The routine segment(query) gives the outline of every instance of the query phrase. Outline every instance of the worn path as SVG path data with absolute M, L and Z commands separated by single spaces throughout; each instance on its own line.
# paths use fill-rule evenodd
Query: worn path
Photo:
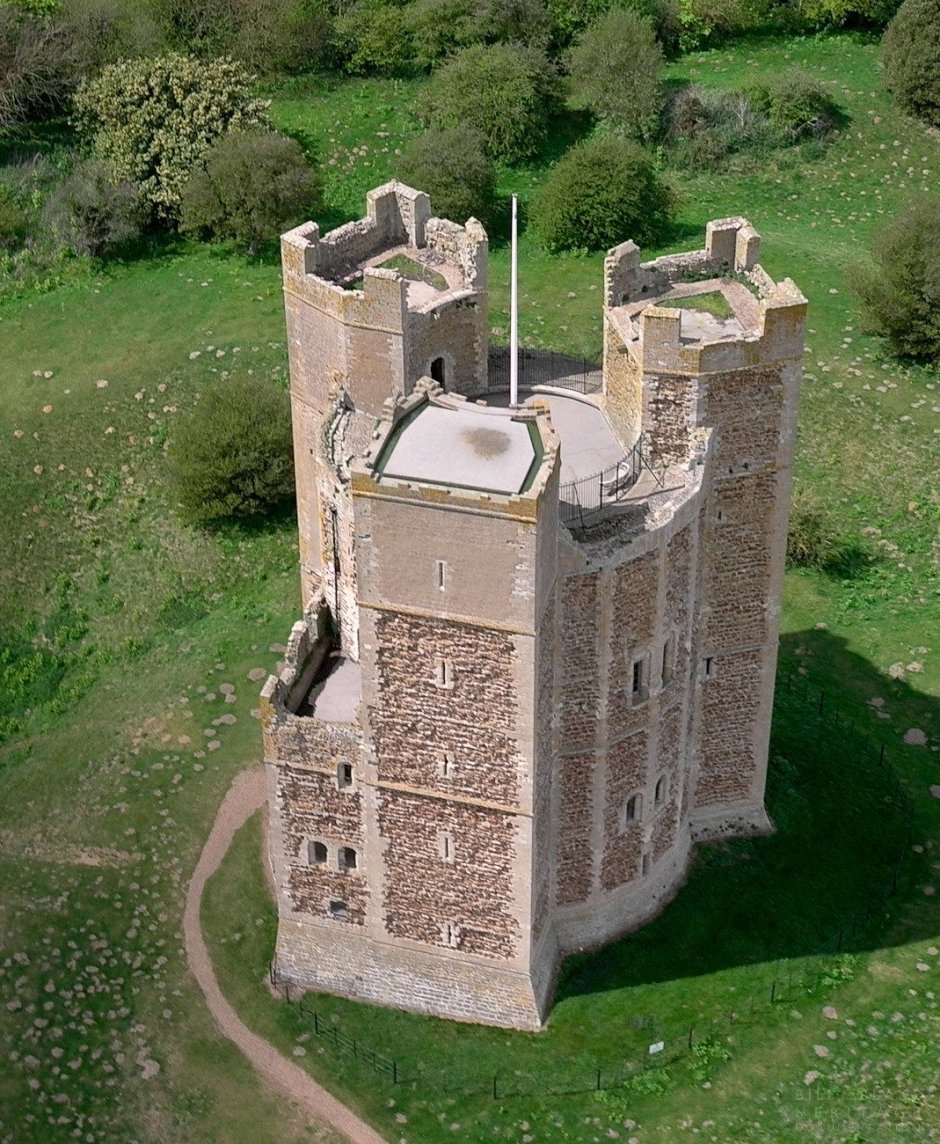
M 252 769 L 241 774 L 234 781 L 220 806 L 188 888 L 183 921 L 184 938 L 188 964 L 206 998 L 208 1006 L 222 1033 L 238 1047 L 268 1084 L 288 1097 L 318 1121 L 325 1122 L 355 1144 L 387 1144 L 386 1140 L 352 1111 L 319 1085 L 302 1069 L 246 1026 L 221 992 L 201 930 L 200 909 L 206 882 L 218 868 L 238 829 L 263 805 L 265 798 L 264 771 Z

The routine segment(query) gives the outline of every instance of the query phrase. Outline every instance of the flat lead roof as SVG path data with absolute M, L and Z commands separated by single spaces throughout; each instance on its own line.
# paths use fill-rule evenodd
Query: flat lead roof
M 510 410 L 488 409 L 465 405 L 449 407 L 425 403 L 403 419 L 392 433 L 377 466 L 381 476 L 500 494 L 516 494 L 524 491 L 539 460 L 538 431 L 532 422 L 513 420 Z

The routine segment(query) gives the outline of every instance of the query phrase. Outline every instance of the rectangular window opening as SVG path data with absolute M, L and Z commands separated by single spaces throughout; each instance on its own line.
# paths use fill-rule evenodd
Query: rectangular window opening
M 665 798 L 666 790 L 666 776 L 661 776 L 657 782 L 654 795 L 654 802 L 656 806 L 661 806 Z
M 453 688 L 454 672 L 452 662 L 444 658 L 437 661 L 436 678 L 436 685 L 441 688 L 445 689 L 449 689 Z
M 455 859 L 455 850 L 453 837 L 448 834 L 440 834 L 438 840 L 440 857 L 446 862 L 453 862 Z
M 329 911 L 331 916 L 337 919 L 344 920 L 349 918 L 348 906 L 345 901 L 331 900 L 329 904 Z
M 704 675 L 706 679 L 713 678 L 715 671 L 715 664 L 713 656 L 707 656 L 704 661 Z
M 651 862 L 650 855 L 647 853 L 642 856 L 642 875 L 645 876 L 649 875 Z
M 641 797 L 638 793 L 628 798 L 624 807 L 624 824 L 626 825 L 639 819 L 641 815 Z
M 443 929 L 443 934 L 444 944 L 451 948 L 456 948 L 459 946 L 460 934 L 460 928 L 454 924 L 449 922 L 444 924 Z
M 448 752 L 444 752 L 441 756 L 439 765 L 440 777 L 444 778 L 448 778 L 452 777 L 453 769 L 453 758 L 452 754 Z
M 645 655 L 634 660 L 632 664 L 631 683 L 631 698 L 634 703 L 640 703 L 648 698 L 649 690 L 649 657 Z
M 662 665 L 662 680 L 663 686 L 667 684 L 673 679 L 675 652 L 675 635 L 670 635 L 663 644 Z
M 443 592 L 446 588 L 446 570 L 447 566 L 445 560 L 437 560 L 436 564 L 437 572 L 437 585 L 439 590 Z
M 351 763 L 339 763 L 337 767 L 337 784 L 340 789 L 348 788 L 352 785 L 353 779 L 353 768 Z

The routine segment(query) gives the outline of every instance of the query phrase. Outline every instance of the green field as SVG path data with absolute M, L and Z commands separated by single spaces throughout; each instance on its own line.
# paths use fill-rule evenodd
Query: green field
M 831 87 L 849 120 L 828 149 L 778 151 L 720 175 L 676 176 L 682 209 L 669 251 L 700 245 L 707 219 L 745 213 L 764 237 L 764 265 L 774 277 L 791 276 L 811 301 L 796 478 L 865 554 L 844 577 L 790 572 L 783 613 L 782 673 L 826 688 L 824 719 L 793 693 L 779 703 L 769 803 L 781 829 L 775 838 L 708 848 L 672 908 L 643 932 L 566 968 L 548 1030 L 537 1038 L 428 1020 L 325 998 L 307 1001 L 339 1029 L 402 1061 L 402 1083 L 396 1086 L 308 1031 L 309 1018 L 267 994 L 263 984 L 274 921 L 259 872 L 257 821 L 245 828 L 208 893 L 205 918 L 223 986 L 246 1019 L 366 1115 L 392 1140 L 567 1140 L 866 1141 L 926 1141 L 940 1136 L 936 1069 L 940 827 L 940 686 L 937 459 L 940 454 L 940 372 L 899 364 L 859 328 L 844 276 L 876 225 L 908 196 L 937 183 L 940 141 L 895 111 L 882 87 L 874 41 L 847 36 L 756 40 L 680 58 L 670 76 L 726 88 L 796 63 Z M 286 355 L 277 263 L 180 243 L 57 288 L 0 303 L 0 523 L 0 1055 L 0 1142 L 320 1140 L 265 1090 L 235 1050 L 218 1038 L 185 967 L 180 936 L 183 891 L 230 779 L 260 755 L 256 677 L 274 665 L 300 606 L 293 521 L 205 534 L 178 523 L 163 478 L 174 426 L 210 379 L 250 370 L 284 384 Z M 328 227 L 361 214 L 365 191 L 393 174 L 396 153 L 417 129 L 408 112 L 419 82 L 304 78 L 275 90 L 272 112 L 324 165 Z M 599 352 L 602 255 L 548 256 L 522 235 L 520 328 L 527 343 L 590 356 Z M 915 811 L 910 842 L 883 771 L 860 760 L 852 738 L 828 721 L 835 707 L 886 748 Z M 596 1067 L 625 1079 L 659 1028 L 667 1032 L 667 1063 L 618 1088 L 547 1096 Z M 907 853 L 895 896 L 846 939 L 851 961 L 818 950 L 889 880 L 902 847 Z M 496 341 L 508 330 L 508 250 L 493 236 L 490 325 Z M 529 202 L 545 164 L 501 172 L 500 190 Z M 681 1026 L 703 1050 L 673 1054 Z M 786 1001 L 769 1002 L 772 981 L 786 982 Z

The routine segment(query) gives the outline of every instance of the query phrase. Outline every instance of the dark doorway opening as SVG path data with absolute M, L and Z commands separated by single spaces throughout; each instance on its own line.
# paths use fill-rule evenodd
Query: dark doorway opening
M 431 362 L 430 371 L 431 378 L 443 386 L 445 385 L 445 365 L 443 357 L 438 357 Z

